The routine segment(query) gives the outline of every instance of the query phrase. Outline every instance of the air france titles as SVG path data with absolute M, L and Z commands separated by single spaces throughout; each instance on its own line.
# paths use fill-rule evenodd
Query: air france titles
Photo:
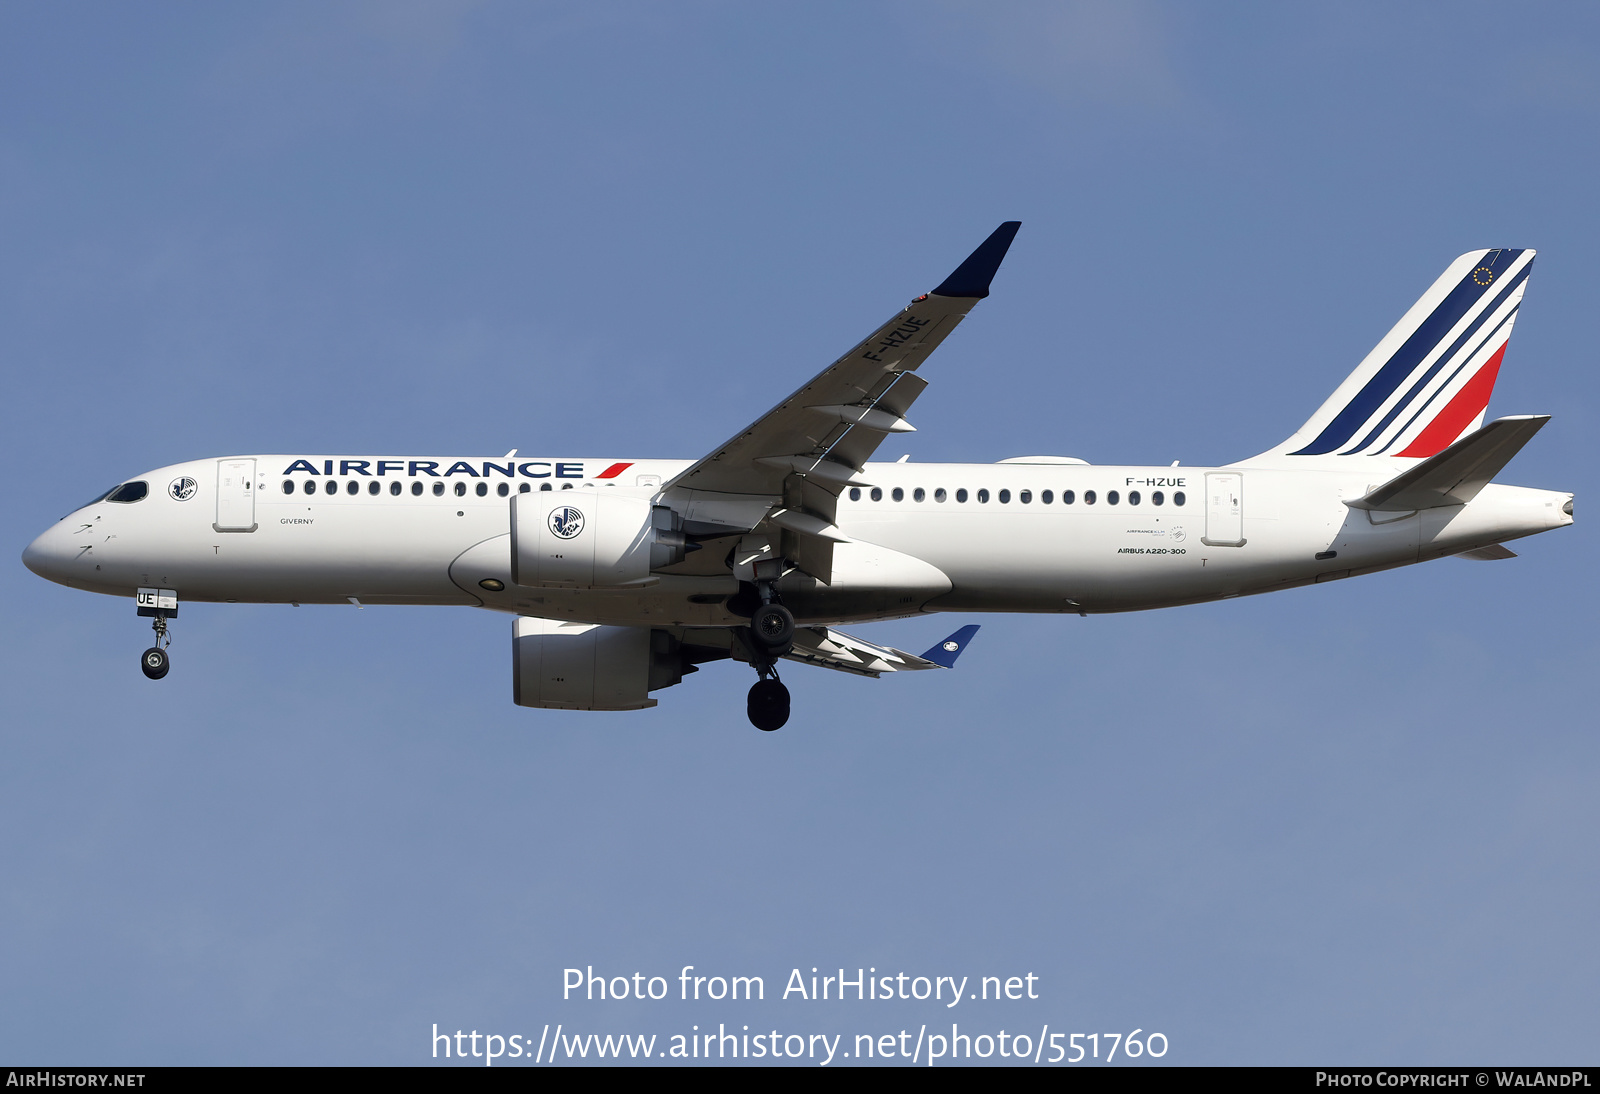
M 447 460 L 407 459 L 322 459 L 319 464 L 311 458 L 298 458 L 283 471 L 284 476 L 301 473 L 313 476 L 339 477 L 362 476 L 370 477 L 447 478 L 454 476 L 488 478 L 496 474 L 509 478 L 550 479 L 613 479 L 632 466 L 631 462 L 611 463 L 597 474 L 589 473 L 585 461 L 507 460 L 502 461 L 485 460 L 479 461 L 455 460 L 442 469 Z

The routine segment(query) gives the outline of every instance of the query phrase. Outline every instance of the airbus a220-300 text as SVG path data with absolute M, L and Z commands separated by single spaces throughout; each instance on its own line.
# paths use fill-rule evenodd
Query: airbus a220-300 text
M 1222 467 L 1093 466 L 1072 457 L 1026 456 L 987 465 L 872 462 L 886 436 L 911 430 L 906 414 L 927 386 L 922 365 L 988 291 L 1019 224 L 1004 223 L 945 280 L 703 459 L 267 454 L 202 459 L 138 474 L 63 519 L 28 546 L 23 560 L 35 573 L 66 586 L 133 599 L 158 635 L 141 665 L 156 680 L 168 673 L 168 622 L 183 601 L 464 605 L 513 616 L 513 699 L 522 706 L 584 710 L 640 710 L 703 663 L 732 657 L 754 670 L 747 714 L 764 731 L 784 725 L 791 705 L 777 667 L 786 660 L 861 675 L 951 667 L 978 628 L 966 625 L 918 656 L 847 634 L 839 626 L 937 612 L 1105 613 L 1159 608 L 1303 586 L 1447 556 L 1513 558 L 1505 542 L 1572 523 L 1573 495 L 1491 482 L 1548 416 L 1484 417 L 1535 253 L 1525 249 L 1475 250 L 1456 259 L 1302 427 L 1271 451 Z

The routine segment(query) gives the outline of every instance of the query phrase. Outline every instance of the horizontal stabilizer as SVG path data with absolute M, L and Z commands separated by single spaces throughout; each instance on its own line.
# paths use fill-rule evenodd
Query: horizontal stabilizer
M 979 629 L 979 625 L 969 625 L 961 628 L 923 654 L 924 659 L 946 668 L 952 668 L 957 658 L 970 642 Z
M 1410 511 L 1465 504 L 1493 479 L 1540 428 L 1550 419 L 1550 415 L 1529 415 L 1500 418 L 1477 430 L 1357 500 L 1345 502 L 1352 508 L 1396 512 Z
M 1487 546 L 1473 550 L 1459 553 L 1455 557 L 1473 560 L 1500 560 L 1518 557 L 1516 553 L 1499 544 L 1492 544 Z

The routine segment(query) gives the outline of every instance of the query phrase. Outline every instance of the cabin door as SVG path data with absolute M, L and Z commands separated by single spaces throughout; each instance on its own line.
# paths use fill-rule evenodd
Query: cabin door
M 254 459 L 218 460 L 217 469 L 217 489 L 215 530 L 221 532 L 252 532 L 256 530 Z
M 1210 473 L 1205 476 L 1206 484 L 1206 530 L 1201 542 L 1213 546 L 1244 546 L 1242 499 L 1242 475 L 1238 473 Z

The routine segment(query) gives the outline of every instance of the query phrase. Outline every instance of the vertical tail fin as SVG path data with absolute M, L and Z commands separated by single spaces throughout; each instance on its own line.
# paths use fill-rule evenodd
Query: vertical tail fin
M 1294 436 L 1264 455 L 1275 457 L 1335 457 L 1340 456 L 1429 457 L 1481 425 L 1520 303 L 1535 253 L 1532 249 L 1493 249 L 1470 252 L 1456 259 Z

